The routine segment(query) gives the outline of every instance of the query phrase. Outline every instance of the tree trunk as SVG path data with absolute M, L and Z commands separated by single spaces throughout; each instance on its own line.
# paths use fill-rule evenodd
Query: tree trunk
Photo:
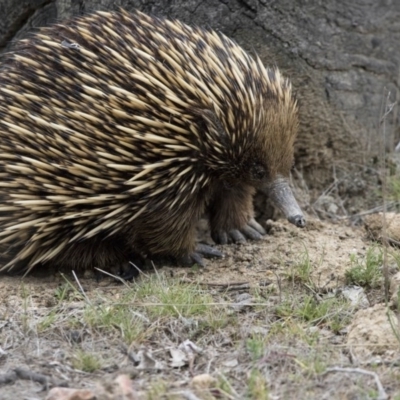
M 100 9 L 112 10 L 120 6 L 128 10 L 137 8 L 147 13 L 181 19 L 184 23 L 217 29 L 234 39 L 250 52 L 258 53 L 266 65 L 277 64 L 291 79 L 300 104 L 301 126 L 296 148 L 297 169 L 301 169 L 309 188 L 323 188 L 332 179 L 332 170 L 356 171 L 353 167 L 359 164 L 364 165 L 379 153 L 380 146 L 385 142 L 386 150 L 392 150 L 399 136 L 397 107 L 398 93 L 400 26 L 400 1 L 382 0 L 356 0 L 352 1 L 338 0 L 284 0 L 278 1 L 256 0 L 185 0 L 156 1 L 135 0 L 0 0 L 0 52 L 12 48 L 13 41 L 24 37 L 33 29 L 76 15 Z M 384 119 L 385 125 L 381 124 L 383 115 L 392 105 L 392 110 Z M 352 177 L 350 184 L 355 184 Z

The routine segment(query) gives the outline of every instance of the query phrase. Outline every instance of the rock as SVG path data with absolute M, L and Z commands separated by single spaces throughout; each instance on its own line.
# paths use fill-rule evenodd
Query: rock
M 373 355 L 381 355 L 399 348 L 399 342 L 394 333 L 388 318 L 386 305 L 382 304 L 378 304 L 369 308 L 360 310 L 355 314 L 354 319 L 348 329 L 347 345 L 358 358 L 363 359 L 368 359 Z M 390 312 L 390 318 L 396 330 L 400 328 L 394 313 Z
M 391 212 L 387 212 L 384 220 L 383 213 L 378 213 L 369 215 L 365 217 L 364 222 L 368 237 L 373 240 L 382 241 L 382 238 L 387 238 L 390 240 L 400 243 L 400 214 L 395 213 Z

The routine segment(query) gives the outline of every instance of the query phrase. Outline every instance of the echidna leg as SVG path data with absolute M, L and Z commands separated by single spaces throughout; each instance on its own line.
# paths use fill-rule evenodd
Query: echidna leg
M 219 190 L 210 206 L 210 214 L 211 236 L 216 243 L 225 244 L 232 242 L 237 243 L 243 243 L 247 239 L 256 240 L 260 240 L 262 236 L 266 233 L 263 227 L 254 220 L 253 201 L 254 188 L 247 186 L 241 186 L 241 187 Z
M 218 257 L 222 257 L 222 253 L 210 246 L 196 243 L 196 229 L 197 223 L 204 210 L 205 204 L 204 197 L 198 196 L 189 203 L 184 204 L 175 212 L 161 208 L 152 207 L 152 212 L 145 215 L 136 225 L 136 230 L 132 231 L 134 247 L 138 249 L 149 257 L 153 258 L 162 257 L 173 258 L 179 265 L 189 266 L 196 264 L 203 266 L 202 255 L 206 258 Z

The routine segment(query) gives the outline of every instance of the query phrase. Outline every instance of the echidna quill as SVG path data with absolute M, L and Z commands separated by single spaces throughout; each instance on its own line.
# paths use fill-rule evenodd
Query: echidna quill
M 50 263 L 67 268 L 105 267 L 128 261 L 131 254 L 166 255 L 201 263 L 200 253 L 220 255 L 209 247 L 195 245 L 195 226 L 202 213 L 208 213 L 212 236 L 217 243 L 259 238 L 264 230 L 253 218 L 252 196 L 257 188 L 267 192 L 292 223 L 302 228 L 305 221 L 288 185 L 287 179 L 293 160 L 293 149 L 298 123 L 296 103 L 292 96 L 290 84 L 277 69 L 265 68 L 258 57 L 254 58 L 223 34 L 188 26 L 180 22 L 152 17 L 139 12 L 98 12 L 41 30 L 28 39 L 21 41 L 15 51 L 7 55 L 0 70 L 0 243 L 2 270 L 31 269 L 37 265 Z

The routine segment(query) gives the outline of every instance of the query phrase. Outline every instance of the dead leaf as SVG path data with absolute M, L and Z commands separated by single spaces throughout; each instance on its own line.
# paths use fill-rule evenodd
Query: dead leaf
M 150 351 L 146 350 L 139 350 L 138 354 L 137 355 L 140 361 L 138 367 L 137 365 L 137 369 L 144 370 L 159 370 L 164 369 L 163 365 L 153 357 Z
M 188 358 L 186 353 L 180 349 L 170 349 L 170 353 L 172 358 L 171 365 L 174 368 L 178 368 L 188 364 Z

